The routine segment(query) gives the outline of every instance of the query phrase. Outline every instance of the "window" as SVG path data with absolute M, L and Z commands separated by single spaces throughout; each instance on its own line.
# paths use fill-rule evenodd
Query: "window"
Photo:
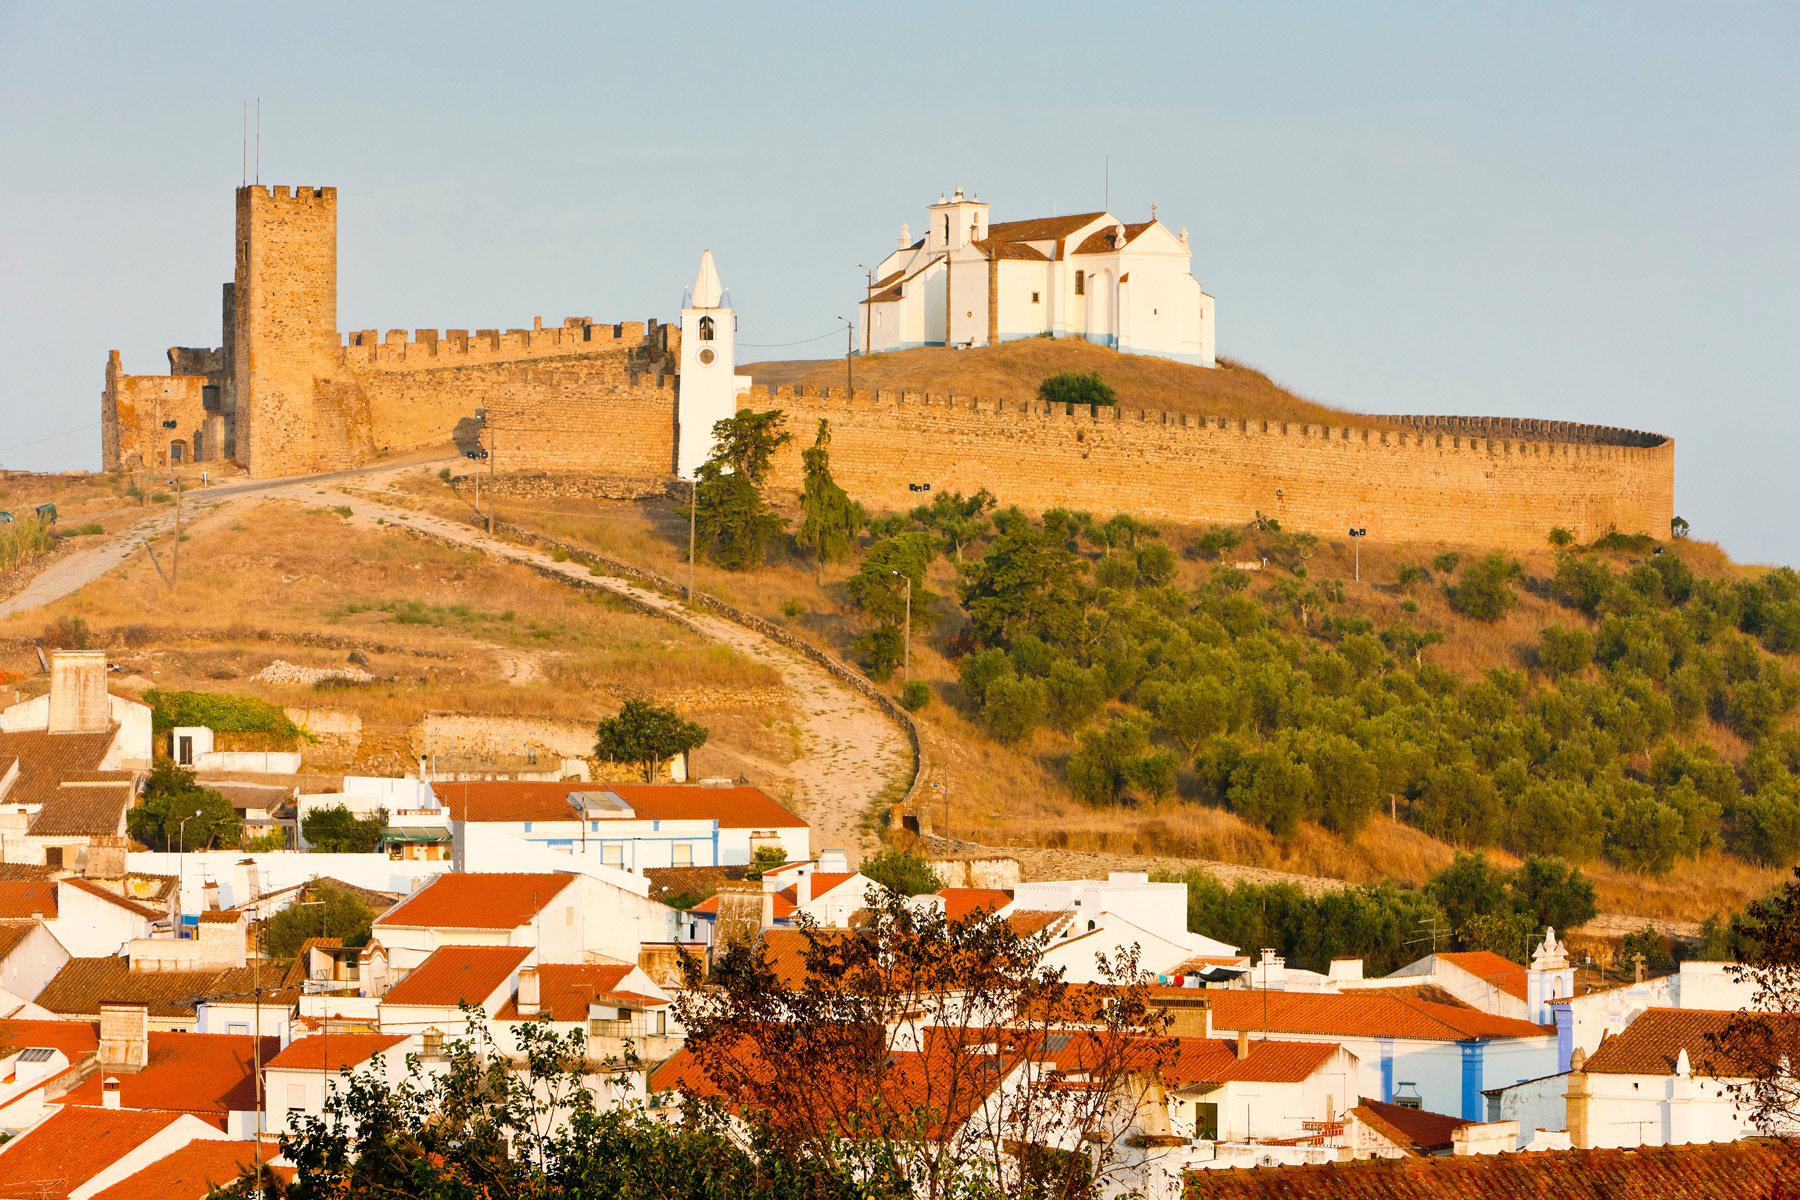
M 572 905 L 565 908 L 565 924 L 572 927 L 575 923 L 575 909 Z
M 1085 271 L 1081 270 L 1077 270 L 1075 274 L 1075 295 L 1085 295 Z
M 307 1104 L 306 1086 L 302 1083 L 289 1083 L 288 1088 L 288 1106 L 290 1111 L 304 1111 Z
M 1040 293 L 1034 290 L 1031 294 L 1031 301 L 1034 305 L 1040 303 Z
M 1218 1105 L 1214 1103 L 1197 1103 L 1196 1108 L 1196 1135 L 1199 1139 L 1216 1141 L 1218 1137 Z
M 678 843 L 672 847 L 672 866 L 692 866 L 692 845 L 685 843 Z
M 533 824 L 530 820 L 523 822 L 523 832 L 528 833 L 532 832 L 533 828 Z
M 602 847 L 602 864 L 608 866 L 622 868 L 623 864 L 623 848 L 621 843 L 608 843 Z
M 248 1023 L 240 1023 L 234 1022 L 228 1024 L 227 1029 L 228 1034 L 248 1036 L 250 1031 Z
M 666 1010 L 659 1010 L 656 1015 L 656 1021 L 655 1030 L 658 1036 L 666 1036 L 668 1031 L 667 1028 L 667 1014 Z
M 183 442 L 179 441 L 174 441 L 170 443 L 169 458 L 170 464 L 179 464 L 183 462 L 184 446 Z
M 193 762 L 193 737 L 188 735 L 184 735 L 178 738 L 179 744 L 178 760 L 180 766 L 191 766 Z
M 702 317 L 699 322 L 699 339 L 703 341 L 714 341 L 714 323 L 711 317 Z

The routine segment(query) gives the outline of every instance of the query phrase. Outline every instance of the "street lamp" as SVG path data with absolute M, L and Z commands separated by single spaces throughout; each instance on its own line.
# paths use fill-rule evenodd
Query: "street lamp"
M 869 305 L 866 299 L 863 308 L 863 315 L 865 334 L 865 356 L 872 354 L 872 343 L 870 333 Z M 866 276 L 866 296 L 872 299 L 873 287 L 873 271 L 864 264 L 856 264 L 857 268 L 865 270 Z
M 890 574 L 897 575 L 903 578 L 905 589 L 905 622 L 903 638 L 903 684 L 909 680 L 910 644 L 910 618 L 911 582 L 910 575 L 891 569 Z
M 202 810 L 197 808 L 193 813 L 179 819 L 178 824 L 178 877 L 176 887 L 176 912 L 177 918 L 176 933 L 178 939 L 186 935 L 182 922 L 183 911 L 182 902 L 182 889 L 185 883 L 185 824 L 190 820 L 201 815 Z
M 1355 581 L 1360 581 L 1360 539 L 1367 536 L 1367 528 L 1350 528 L 1347 533 L 1352 540 L 1355 552 L 1354 575 Z
M 846 317 L 838 316 L 833 319 L 844 321 L 846 325 L 846 363 L 847 385 L 850 395 L 854 395 L 853 375 L 854 331 L 854 323 Z

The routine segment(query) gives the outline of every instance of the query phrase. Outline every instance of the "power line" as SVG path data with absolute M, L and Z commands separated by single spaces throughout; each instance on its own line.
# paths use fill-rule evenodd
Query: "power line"
M 78 433 L 84 432 L 100 425 L 101 421 L 96 421 L 78 428 L 10 447 L 0 448 L 0 453 L 7 453 Z
M 815 337 L 791 342 L 766 344 L 737 342 L 736 345 L 758 348 L 776 348 L 803 344 L 836 336 L 838 331 L 834 329 L 829 332 Z

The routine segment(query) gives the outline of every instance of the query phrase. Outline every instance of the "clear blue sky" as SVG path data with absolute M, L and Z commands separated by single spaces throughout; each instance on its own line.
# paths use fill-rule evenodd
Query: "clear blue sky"
M 165 372 L 167 346 L 218 344 L 220 284 L 231 275 L 232 189 L 239 183 L 241 99 L 263 97 L 262 181 L 340 188 L 340 327 L 517 327 L 533 317 L 671 318 L 703 248 L 713 249 L 751 344 L 823 335 L 858 299 L 862 273 L 941 190 L 978 190 L 1000 220 L 1099 207 L 1108 154 L 1114 211 L 1191 229 L 1196 276 L 1218 300 L 1220 349 L 1323 401 L 1369 411 L 1528 415 L 1655 429 L 1677 438 L 1677 511 L 1742 559 L 1800 563 L 1800 507 L 1793 502 L 1800 374 L 1800 6 L 1723 4 L 1019 6 L 667 5 L 32 5 L 0 3 L 0 462 L 15 468 L 96 467 L 104 355 L 117 347 L 131 373 Z M 826 356 L 839 340 L 745 355 Z

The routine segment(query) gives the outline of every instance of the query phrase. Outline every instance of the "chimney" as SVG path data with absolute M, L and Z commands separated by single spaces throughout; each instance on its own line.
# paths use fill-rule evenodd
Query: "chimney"
M 528 1017 L 537 1015 L 540 1010 L 540 987 L 538 970 L 534 966 L 519 970 L 517 982 L 517 1008 L 520 1015 Z
M 846 853 L 842 848 L 828 848 L 821 851 L 817 866 L 817 870 L 824 873 L 849 873 L 849 867 Z
M 90 837 L 84 872 L 85 877 L 92 880 L 122 880 L 126 873 L 126 839 L 120 836 L 99 835 Z
M 100 1069 L 108 1072 L 135 1073 L 147 1066 L 148 1050 L 148 1004 L 140 1002 L 101 1002 L 100 1007 L 100 1025 L 98 1055 Z
M 1572 1149 L 1592 1149 L 1589 1110 L 1591 1099 L 1585 1066 L 1586 1056 L 1584 1051 L 1578 1048 L 1572 1054 L 1567 1091 L 1565 1096 L 1567 1129 Z
M 1168 1019 L 1168 1035 L 1172 1037 L 1183 1037 L 1209 1039 L 1213 1036 L 1209 998 L 1200 996 L 1167 997 L 1162 1003 L 1162 1010 Z
M 106 657 L 104 651 L 53 651 L 51 658 L 50 705 L 48 731 L 54 733 L 104 732 L 111 727 L 111 710 L 106 684 Z
M 120 1080 L 110 1076 L 103 1080 L 103 1108 L 117 1110 L 121 1108 Z
M 262 893 L 259 870 L 256 861 L 252 858 L 246 858 L 236 863 L 236 874 L 234 894 L 234 906 L 241 906 L 259 901 Z
M 797 907 L 810 903 L 812 896 L 812 872 L 804 869 L 799 873 L 795 883 L 795 903 Z
M 1236 1051 L 1237 1060 L 1246 1060 L 1250 1053 L 1250 1032 L 1246 1029 L 1238 1032 Z
M 759 931 L 774 927 L 774 893 L 769 891 L 763 891 L 760 898 Z
M 204 902 L 203 906 L 205 911 L 220 911 L 220 903 L 218 885 L 216 881 L 207 881 L 203 887 Z

